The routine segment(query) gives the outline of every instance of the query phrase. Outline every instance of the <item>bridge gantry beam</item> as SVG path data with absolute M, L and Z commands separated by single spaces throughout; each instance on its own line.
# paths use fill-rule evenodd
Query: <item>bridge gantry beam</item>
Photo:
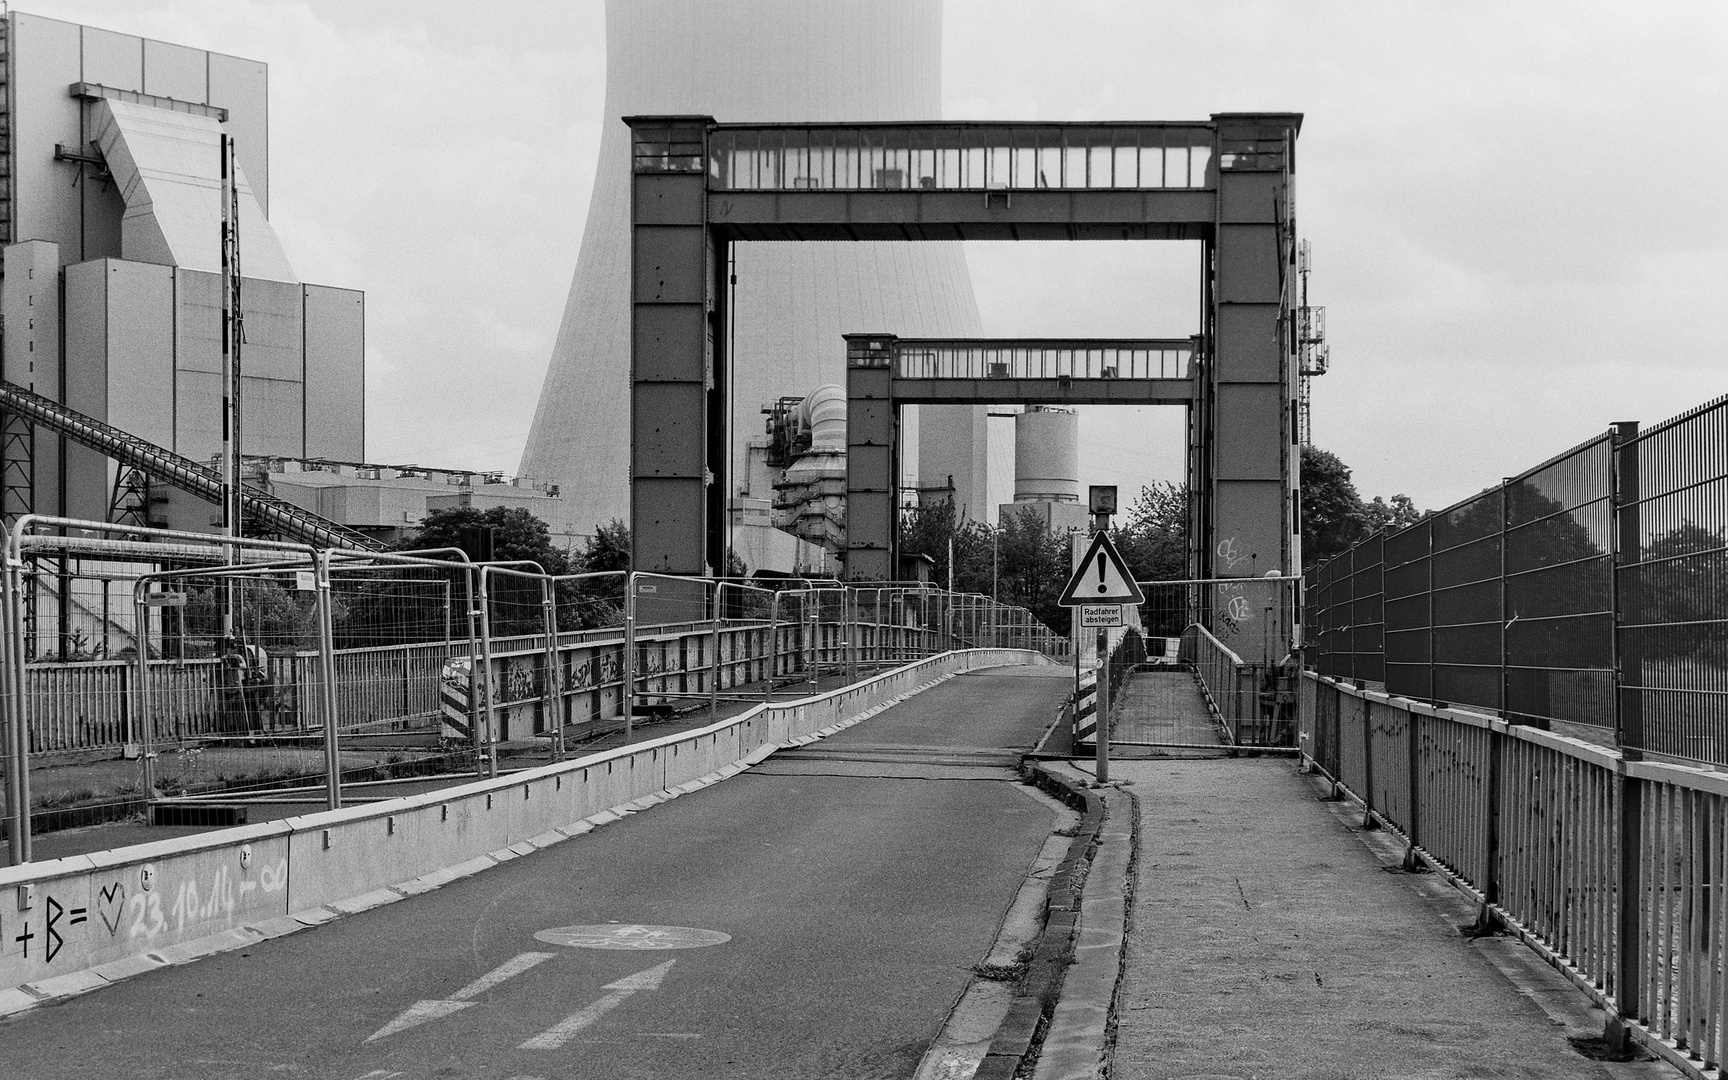
M 1288 314 L 1292 308 L 1295 242 L 1291 189 L 1300 113 L 1215 114 L 1209 121 L 1096 124 L 914 123 L 907 124 L 723 125 L 708 117 L 626 117 L 632 132 L 631 518 L 634 565 L 638 570 L 689 575 L 718 572 L 724 560 L 729 431 L 723 388 L 727 382 L 725 245 L 744 240 L 1186 239 L 1203 243 L 1202 328 L 1194 366 L 1188 467 L 1195 576 L 1255 576 L 1300 566 L 1296 500 L 1296 381 Z

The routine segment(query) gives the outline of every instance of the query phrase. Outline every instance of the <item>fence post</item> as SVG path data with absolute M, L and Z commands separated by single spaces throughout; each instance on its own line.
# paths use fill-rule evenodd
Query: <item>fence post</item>
M 1613 502 L 1616 524 L 1613 556 L 1611 560 L 1614 620 L 1613 653 L 1615 676 L 1616 741 L 1627 761 L 1640 759 L 1643 744 L 1642 687 L 1642 654 L 1636 639 L 1628 640 L 1624 628 L 1633 605 L 1628 600 L 1637 580 L 1623 573 L 1624 565 L 1638 563 L 1641 554 L 1638 425 L 1637 421 L 1614 424 Z
M 469 741 L 477 774 L 480 770 L 482 716 L 479 695 L 481 636 L 485 631 L 480 622 L 482 613 L 477 606 L 475 565 L 465 561 L 460 564 L 463 568 L 464 600 L 468 648 L 469 678 L 467 711 L 469 723 Z
M 333 627 L 329 551 L 323 550 L 314 555 L 315 579 L 315 594 L 319 623 L 319 649 L 323 674 L 321 689 L 324 718 L 324 745 L 327 774 L 326 785 L 327 809 L 341 809 L 341 787 L 333 637 Z
M 624 722 L 624 735 L 626 743 L 633 739 L 633 707 L 636 661 L 636 571 L 627 571 L 625 575 L 625 617 L 622 672 L 621 703 Z
M 713 595 L 712 628 L 708 675 L 709 701 L 709 717 L 712 721 L 717 715 L 720 665 L 721 614 L 725 581 L 716 581 Z
M 1500 902 L 1500 823 L 1503 762 L 1508 735 L 1492 723 L 1488 729 L 1488 760 L 1484 788 L 1483 871 L 1484 879 L 1481 884 L 1483 903 L 1479 911 L 1475 929 L 1484 933 L 1493 930 L 1496 921 L 1491 909 Z
M 558 657 L 559 636 L 556 583 L 551 576 L 542 576 L 543 608 L 543 620 L 545 635 L 545 696 L 547 720 L 552 726 L 552 740 L 554 760 L 562 760 L 565 752 L 564 739 L 564 696 L 562 692 L 562 672 Z
M 763 700 L 767 703 L 772 701 L 772 697 L 778 648 L 778 610 L 781 591 L 775 590 L 772 595 L 770 603 L 769 623 L 766 647 Z
M 801 598 L 802 609 L 800 622 L 803 638 L 802 657 L 806 665 L 810 692 L 814 694 L 818 686 L 818 666 L 820 655 L 820 590 L 807 587 Z
M 1618 1015 L 1609 1021 L 1607 1033 L 1611 1042 L 1623 1043 L 1626 1024 L 1636 1021 L 1641 1008 L 1642 983 L 1638 974 L 1642 969 L 1640 914 L 1642 906 L 1643 824 L 1642 785 L 1624 766 L 1642 759 L 1644 737 L 1641 690 L 1643 684 L 1642 659 L 1638 641 L 1628 639 L 1623 624 L 1639 615 L 1628 594 L 1635 588 L 1635 580 L 1622 572 L 1623 565 L 1638 562 L 1641 554 L 1638 422 L 1618 422 L 1614 426 L 1613 502 L 1616 516 L 1615 547 L 1613 559 L 1616 738 L 1622 760 L 1615 782 L 1617 877 L 1617 942 L 1612 987 Z
M 858 590 L 851 588 L 845 588 L 841 591 L 843 616 L 849 628 L 845 641 L 847 672 L 846 680 L 848 684 L 857 682 L 858 655 L 862 630 L 860 623 L 860 606 L 858 602 Z
M 1095 729 L 1096 749 L 1095 762 L 1096 782 L 1100 785 L 1108 783 L 1109 767 L 1109 726 L 1111 695 L 1109 682 L 1110 668 L 1110 653 L 1107 630 L 1101 627 L 1098 631 L 1097 646 L 1100 662 L 1096 685 L 1096 702 Z
M 1419 833 L 1421 816 L 1419 775 L 1420 753 L 1419 715 L 1408 707 L 1404 711 L 1407 729 L 1407 820 L 1405 828 L 1409 846 L 1405 858 L 1405 868 L 1410 871 L 1417 871 L 1420 861 L 1416 850 L 1420 846 Z
M 1499 589 L 1499 669 L 1498 715 L 1509 722 L 1526 723 L 1530 718 L 1514 719 L 1511 702 L 1507 648 L 1510 625 L 1507 609 L 1508 603 L 1506 546 L 1511 512 L 1512 478 L 1503 478 L 1500 487 L 1501 511 L 1499 517 L 1499 535 L 1498 539 L 1499 559 L 1498 585 Z M 1545 720 L 1537 726 L 1547 727 Z
M 480 655 L 474 662 L 470 693 L 485 698 L 480 714 L 484 725 L 483 737 L 477 732 L 476 744 L 482 747 L 486 763 L 486 774 L 490 779 L 497 776 L 497 756 L 495 710 L 492 673 L 490 589 L 490 565 L 482 565 L 479 570 L 478 610 L 480 631 Z
M 1373 800 L 1374 777 L 1371 702 L 1365 697 L 1359 697 L 1362 719 L 1363 773 L 1363 786 L 1362 797 L 1364 812 L 1361 827 L 1365 830 L 1372 830 L 1378 827 L 1373 816 Z M 1355 689 L 1360 693 L 1362 689 L 1361 680 L 1355 680 Z
M 143 780 L 143 796 L 147 800 L 155 797 L 155 768 L 154 725 L 150 704 L 148 608 L 144 601 L 141 589 L 135 589 L 135 671 L 131 711 L 134 741 L 138 742 Z
M 0 664 L 4 669 L 6 728 L 4 744 L 0 749 L 9 759 L 6 770 L 9 827 L 8 846 L 10 861 L 15 864 L 31 861 L 30 806 L 28 767 L 28 724 L 25 712 L 26 690 L 23 639 L 21 560 L 15 562 L 12 553 L 16 540 L 8 537 L 3 578 L 0 582 L 0 609 L 3 613 L 5 636 Z

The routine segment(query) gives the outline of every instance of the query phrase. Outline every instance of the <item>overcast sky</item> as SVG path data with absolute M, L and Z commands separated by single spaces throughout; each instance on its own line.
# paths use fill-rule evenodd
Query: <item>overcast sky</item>
M 1314 248 L 1311 302 L 1326 305 L 1333 371 L 1315 385 L 1315 441 L 1349 464 L 1364 495 L 1409 493 L 1423 509 L 1443 506 L 1550 457 L 1625 418 L 1653 423 L 1728 390 L 1728 4 L 1713 2 L 1191 2 L 947 0 L 944 49 L 946 116 L 958 119 L 1204 119 L 1210 112 L 1268 110 L 1306 113 L 1298 150 L 1298 226 Z M 600 0 L 457 2 L 442 0 L 26 0 L 23 10 L 258 59 L 270 64 L 273 223 L 302 278 L 367 291 L 369 458 L 515 470 L 573 273 L 599 141 L 605 67 Z M 1196 325 L 1197 262 L 1186 244 L 995 244 L 967 251 L 986 333 L 1186 336 Z M 1088 421 L 1082 466 L 1087 483 L 1180 479 L 1179 412 L 1146 409 Z

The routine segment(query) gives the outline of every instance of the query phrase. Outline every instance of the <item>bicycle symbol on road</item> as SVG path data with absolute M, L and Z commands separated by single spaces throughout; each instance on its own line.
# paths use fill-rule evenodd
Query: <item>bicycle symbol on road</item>
M 577 948 L 613 950 L 660 950 L 701 948 L 720 944 L 730 940 L 730 935 L 717 931 L 687 927 L 613 923 L 609 924 L 571 926 L 546 929 L 535 934 L 535 938 L 543 942 Z

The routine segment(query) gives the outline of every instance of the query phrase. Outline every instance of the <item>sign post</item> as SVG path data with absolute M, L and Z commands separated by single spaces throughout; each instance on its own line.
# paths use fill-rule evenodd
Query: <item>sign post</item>
M 1058 603 L 1063 606 L 1079 607 L 1079 628 L 1097 627 L 1098 633 L 1098 652 L 1100 663 L 1097 686 L 1096 753 L 1096 780 L 1098 784 L 1108 783 L 1108 756 L 1110 701 L 1109 640 L 1108 627 L 1124 625 L 1123 606 L 1145 603 L 1144 595 L 1106 532 L 1101 530 L 1093 535 L 1091 544 L 1062 591 Z

